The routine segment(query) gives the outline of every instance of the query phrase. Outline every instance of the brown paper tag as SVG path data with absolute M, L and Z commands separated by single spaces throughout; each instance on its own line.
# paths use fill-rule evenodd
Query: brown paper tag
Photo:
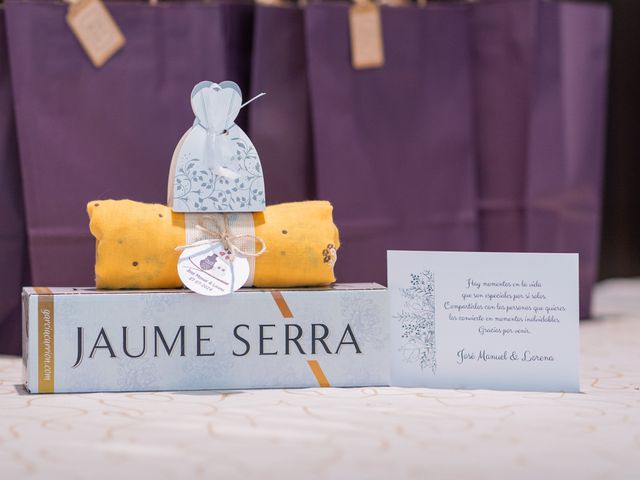
M 351 54 L 352 64 L 355 69 L 367 69 L 380 67 L 384 65 L 384 51 L 381 19 L 379 7 L 368 0 L 364 2 L 355 4 L 350 7 L 349 20 L 350 26 Z
M 260 5 L 269 6 L 283 6 L 289 3 L 285 0 L 255 0 L 255 3 Z
M 94 66 L 101 67 L 125 44 L 125 37 L 104 4 L 101 0 L 81 0 L 71 4 L 66 17 L 67 22 Z
M 381 5 L 385 6 L 396 7 L 407 6 L 412 4 L 412 0 L 378 0 L 378 4 Z M 419 2 L 421 0 L 415 0 Z

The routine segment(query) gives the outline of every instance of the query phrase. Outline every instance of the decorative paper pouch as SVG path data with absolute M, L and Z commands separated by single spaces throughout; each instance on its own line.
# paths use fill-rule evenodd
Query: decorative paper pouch
M 250 235 L 263 242 L 266 249 L 260 256 L 250 257 L 251 271 L 247 286 L 279 288 L 328 285 L 335 281 L 333 269 L 339 244 L 338 230 L 333 221 L 331 203 L 324 201 L 313 201 L 281 204 L 268 207 L 260 213 L 216 214 L 207 215 L 175 213 L 166 205 L 148 204 L 126 200 L 91 201 L 87 207 L 90 220 L 90 230 L 96 239 L 96 287 L 108 289 L 140 289 L 173 288 L 182 286 L 177 270 L 177 264 L 180 253 L 176 248 L 206 238 L 208 231 L 219 229 L 225 216 L 231 235 Z M 242 250 L 259 250 L 263 247 L 256 241 L 247 243 L 245 238 Z
M 263 173 L 258 155 L 251 141 L 245 133 L 234 121 L 241 108 L 261 95 L 257 96 L 243 104 L 240 89 L 234 82 L 226 81 L 219 84 L 206 81 L 196 85 L 191 94 L 191 105 L 196 118 L 193 125 L 180 140 L 173 154 L 168 185 L 168 204 L 175 212 L 252 212 L 265 210 L 265 201 Z

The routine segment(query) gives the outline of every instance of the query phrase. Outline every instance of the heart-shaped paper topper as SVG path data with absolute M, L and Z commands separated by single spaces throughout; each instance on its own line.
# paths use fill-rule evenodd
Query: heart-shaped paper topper
M 203 81 L 196 85 L 192 91 L 191 96 L 191 105 L 197 121 L 203 128 L 216 134 L 221 134 L 230 128 L 238 114 L 242 105 L 242 97 L 240 89 L 236 83 L 229 81 L 222 82 L 218 84 L 208 81 Z
M 264 94 L 259 94 L 243 104 L 241 91 L 238 85 L 230 80 L 218 83 L 203 80 L 192 89 L 190 101 L 195 117 L 193 125 L 182 138 L 175 149 L 171 166 L 168 189 L 168 203 L 175 212 L 236 212 L 261 211 L 265 209 L 264 181 L 259 157 L 250 139 L 234 122 L 240 110 L 246 105 Z

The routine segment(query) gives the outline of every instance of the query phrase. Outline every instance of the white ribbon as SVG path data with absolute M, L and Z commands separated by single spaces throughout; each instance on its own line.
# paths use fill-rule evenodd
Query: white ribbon
M 197 124 L 206 131 L 206 139 L 204 165 L 211 169 L 215 175 L 221 176 L 233 180 L 240 176 L 233 171 L 221 165 L 218 159 L 233 156 L 233 150 L 234 146 L 229 134 L 231 129 L 236 126 L 233 122 L 236 117 L 230 118 L 231 112 L 227 112 L 224 118 L 224 128 L 220 131 L 214 116 L 216 112 L 208 112 L 206 95 L 201 95 L 201 103 L 207 125 L 206 127 L 196 115 Z M 262 92 L 240 106 L 238 110 L 266 94 Z

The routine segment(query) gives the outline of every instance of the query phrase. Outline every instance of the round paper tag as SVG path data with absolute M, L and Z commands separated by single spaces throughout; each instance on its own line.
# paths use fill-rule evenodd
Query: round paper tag
M 231 252 L 225 248 L 221 242 L 185 249 L 178 259 L 178 274 L 185 287 L 199 294 L 210 296 L 217 296 L 226 295 L 242 287 L 249 278 L 250 270 L 249 261 L 244 257 L 236 255 L 232 257 Z

